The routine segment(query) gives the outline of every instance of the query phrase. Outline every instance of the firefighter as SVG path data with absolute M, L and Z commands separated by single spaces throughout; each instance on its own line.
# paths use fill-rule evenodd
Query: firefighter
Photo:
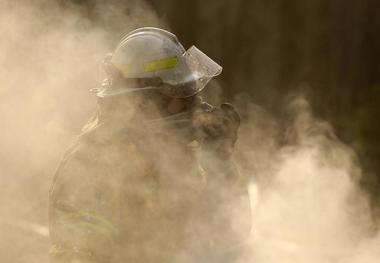
M 52 262 L 105 262 L 109 263 L 130 262 L 198 262 L 202 261 L 217 262 L 231 258 L 232 252 L 250 231 L 250 212 L 246 181 L 240 177 L 232 158 L 232 151 L 236 140 L 240 119 L 233 107 L 226 103 L 214 108 L 198 95 L 211 79 L 221 73 L 222 68 L 193 45 L 187 52 L 174 34 L 159 28 L 145 27 L 133 31 L 123 38 L 113 53 L 107 56 L 104 62 L 107 77 L 100 87 L 94 90 L 98 98 L 98 110 L 71 148 L 66 153 L 56 172 L 50 191 L 49 211 L 51 244 L 50 254 Z

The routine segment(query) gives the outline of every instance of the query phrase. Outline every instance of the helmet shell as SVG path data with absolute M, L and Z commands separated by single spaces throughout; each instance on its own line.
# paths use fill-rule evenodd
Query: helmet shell
M 222 68 L 203 53 L 194 47 L 190 48 L 191 53 L 188 54 L 175 35 L 163 29 L 151 27 L 144 27 L 135 30 L 126 35 L 119 43 L 109 60 L 110 64 L 125 78 L 129 79 L 140 78 L 138 79 L 160 78 L 163 84 L 161 87 L 138 87 L 140 88 L 122 87 L 117 88 L 111 87 L 107 87 L 98 91 L 98 96 L 104 97 L 121 94 L 122 93 L 147 89 L 160 89 L 164 94 L 174 97 L 187 97 L 195 94 L 202 90 L 209 80 L 220 73 Z M 213 68 L 211 73 L 204 69 Z

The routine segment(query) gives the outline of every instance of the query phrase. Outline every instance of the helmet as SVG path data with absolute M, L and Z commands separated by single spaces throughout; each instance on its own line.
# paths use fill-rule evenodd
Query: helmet
M 97 90 L 97 97 L 107 97 L 135 91 L 139 91 L 149 89 L 156 89 L 168 96 L 173 97 L 185 98 L 194 95 L 202 90 L 212 78 L 220 74 L 223 68 L 194 46 L 186 51 L 174 34 L 162 29 L 151 27 L 144 27 L 135 30 L 126 35 L 120 42 L 113 53 L 108 58 L 106 64 L 109 73 L 111 68 L 114 73 L 102 87 Z M 112 77 L 115 73 L 124 80 L 138 79 L 153 80 L 156 81 L 137 82 L 141 85 L 133 85 L 133 81 L 123 83 L 129 83 L 129 85 L 115 85 L 112 82 Z

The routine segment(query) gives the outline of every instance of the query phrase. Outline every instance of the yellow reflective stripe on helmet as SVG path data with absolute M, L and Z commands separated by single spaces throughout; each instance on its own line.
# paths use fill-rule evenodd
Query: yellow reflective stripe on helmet
M 153 61 L 145 63 L 144 67 L 144 71 L 147 72 L 152 72 L 164 69 L 174 68 L 178 64 L 179 60 L 177 56 L 176 56 L 165 59 Z
M 128 75 L 130 71 L 131 65 L 127 64 L 116 64 L 115 67 L 121 71 L 124 76 Z

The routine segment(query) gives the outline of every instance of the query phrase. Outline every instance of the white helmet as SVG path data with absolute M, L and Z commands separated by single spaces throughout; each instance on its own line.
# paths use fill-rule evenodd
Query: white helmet
M 108 60 L 108 64 L 125 80 L 132 79 L 143 79 L 160 80 L 157 85 L 157 81 L 145 82 L 144 86 L 122 85 L 113 85 L 112 80 L 97 90 L 97 96 L 102 97 L 107 97 L 134 91 L 140 91 L 146 89 L 156 89 L 161 91 L 165 95 L 173 97 L 189 97 L 201 91 L 211 79 L 221 73 L 223 68 L 194 46 L 186 51 L 174 34 L 162 29 L 151 27 L 144 27 L 131 32 L 124 37 Z

